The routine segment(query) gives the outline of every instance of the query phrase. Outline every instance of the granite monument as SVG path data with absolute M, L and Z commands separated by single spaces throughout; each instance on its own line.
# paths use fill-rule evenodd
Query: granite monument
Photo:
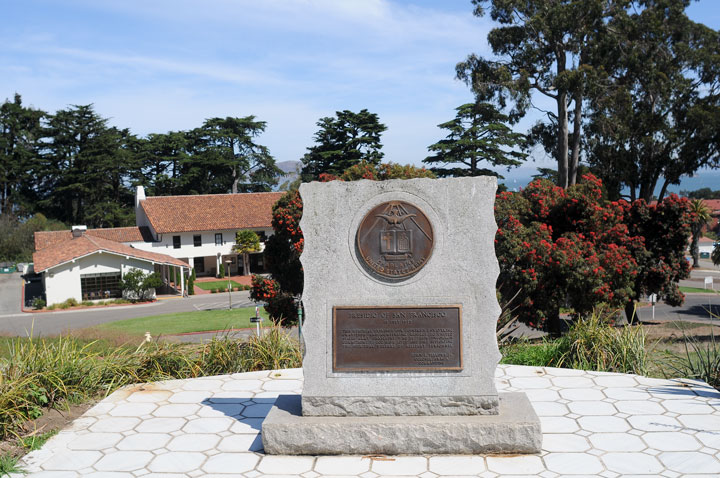
M 263 424 L 262 437 L 266 454 L 415 454 L 536 453 L 541 449 L 540 423 L 526 395 L 518 393 L 497 394 L 493 376 L 500 357 L 494 329 L 500 310 L 495 293 L 498 266 L 494 251 L 495 224 L 493 207 L 497 181 L 492 177 L 467 178 L 311 183 L 300 186 L 304 214 L 300 224 L 305 241 L 302 259 L 305 280 L 302 298 L 306 319 L 303 331 L 306 351 L 303 362 L 304 386 L 302 396 L 280 396 Z

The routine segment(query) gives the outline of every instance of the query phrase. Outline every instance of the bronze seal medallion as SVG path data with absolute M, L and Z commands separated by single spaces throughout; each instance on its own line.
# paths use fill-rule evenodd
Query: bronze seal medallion
M 391 201 L 380 204 L 367 213 L 361 222 L 357 232 L 356 244 L 361 261 L 374 275 L 386 279 L 401 279 L 410 277 L 419 271 L 426 263 L 432 254 L 434 242 L 434 235 L 432 226 L 426 215 L 417 207 L 405 201 Z

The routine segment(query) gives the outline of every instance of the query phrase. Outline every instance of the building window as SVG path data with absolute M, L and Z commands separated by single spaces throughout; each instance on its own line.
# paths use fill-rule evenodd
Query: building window
M 202 244 L 202 239 L 201 235 L 194 235 L 193 237 L 193 241 L 194 247 L 200 247 Z
M 222 233 L 216 233 L 215 236 L 215 245 L 223 245 L 223 237 Z
M 180 236 L 173 236 L 173 248 L 178 249 L 181 247 L 181 240 Z
M 100 273 L 98 274 L 85 274 L 81 275 L 81 291 L 83 300 L 91 300 L 122 296 L 122 292 L 120 288 L 120 283 L 121 273 Z
M 193 265 L 196 272 L 197 273 L 203 273 L 205 272 L 204 263 L 204 258 L 202 257 L 195 257 L 193 260 Z

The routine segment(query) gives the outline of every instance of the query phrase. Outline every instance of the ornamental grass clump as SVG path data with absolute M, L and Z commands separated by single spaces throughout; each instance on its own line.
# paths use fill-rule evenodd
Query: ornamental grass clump
M 302 366 L 302 355 L 299 342 L 284 332 L 280 326 L 274 326 L 265 329 L 263 334 L 259 336 L 251 336 L 242 348 L 241 363 L 243 371 L 274 370 L 288 368 L 294 368 Z
M 234 339 L 228 334 L 215 337 L 207 344 L 169 344 L 148 339 L 135 349 L 127 346 L 107 347 L 97 341 L 87 342 L 74 337 L 10 339 L 6 347 L 5 358 L 0 358 L 0 439 L 17 433 L 24 423 L 41 416 L 46 408 L 64 406 L 70 403 L 78 403 L 106 395 L 118 388 L 130 384 L 169 379 L 181 379 L 258 370 L 297 367 L 301 365 L 300 345 L 278 327 L 268 328 L 261 337 L 253 337 L 246 341 Z
M 666 352 L 666 357 L 663 361 L 664 365 L 675 374 L 681 377 L 702 380 L 714 388 L 720 387 L 720 344 L 717 340 L 714 331 L 714 327 L 711 327 L 708 341 L 701 341 L 697 337 L 687 335 L 685 329 L 681 329 L 683 334 L 683 344 L 684 348 L 682 353 Z M 711 313 L 711 318 L 717 319 L 719 317 Z
M 610 372 L 633 373 L 643 375 L 647 374 L 647 353 L 645 348 L 646 334 L 642 326 L 629 326 L 615 327 L 611 325 L 613 319 L 612 315 L 601 309 L 596 309 L 586 317 L 579 318 L 570 328 L 567 334 L 557 340 L 561 343 L 560 348 L 565 350 L 558 362 L 560 367 Z

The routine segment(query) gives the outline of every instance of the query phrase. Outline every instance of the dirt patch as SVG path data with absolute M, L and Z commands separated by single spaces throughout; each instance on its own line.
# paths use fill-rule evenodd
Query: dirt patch
M 644 325 L 647 335 L 647 345 L 661 351 L 666 350 L 672 352 L 683 352 L 686 338 L 691 338 L 703 343 L 707 343 L 711 341 L 714 335 L 716 342 L 720 342 L 720 327 L 702 323 L 690 322 L 665 322 L 661 323 L 645 323 Z
M 32 421 L 26 423 L 16 437 L 0 441 L 0 455 L 10 454 L 16 457 L 20 457 L 31 451 L 25 448 L 19 443 L 19 439 L 37 436 L 56 430 L 59 431 L 65 428 L 74 420 L 83 414 L 97 402 L 95 400 L 76 405 L 71 405 L 67 408 L 51 409 L 46 410 L 42 416 Z

